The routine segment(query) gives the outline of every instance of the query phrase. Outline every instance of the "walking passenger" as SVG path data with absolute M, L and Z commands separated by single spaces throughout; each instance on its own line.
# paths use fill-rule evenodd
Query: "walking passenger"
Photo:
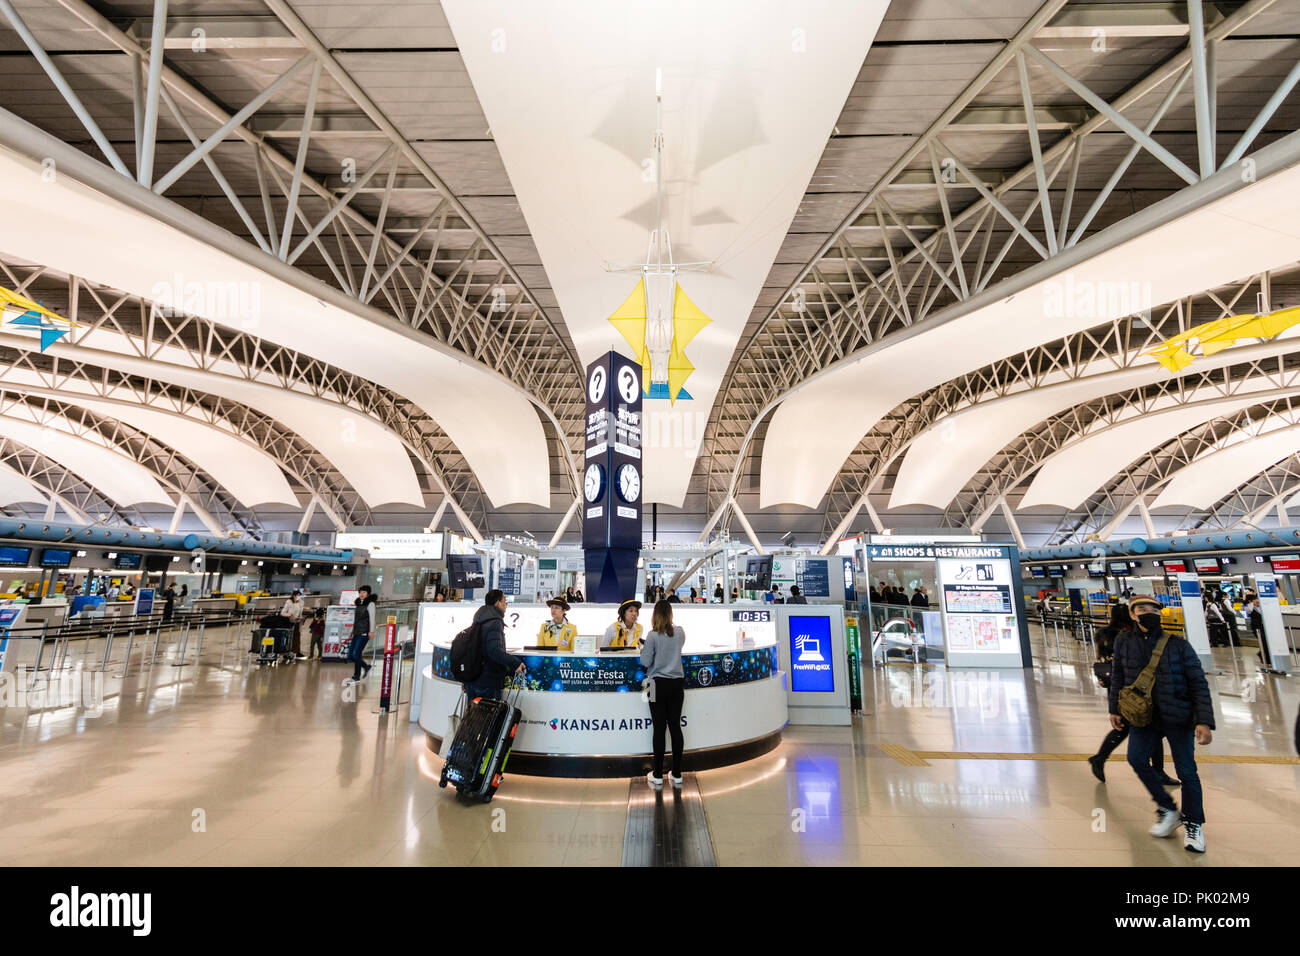
M 1134 713 L 1132 697 L 1144 696 L 1151 706 L 1140 723 L 1132 723 L 1128 743 L 1128 761 L 1157 804 L 1157 821 L 1148 831 L 1155 837 L 1171 837 L 1181 824 L 1185 832 L 1184 848 L 1193 852 L 1205 852 L 1203 795 L 1194 755 L 1195 744 L 1210 745 L 1215 724 L 1211 692 L 1196 652 L 1187 641 L 1162 632 L 1159 602 L 1152 597 L 1139 596 L 1130 604 L 1136 626 L 1122 633 L 1116 641 L 1109 705 L 1113 729 L 1122 731 L 1127 721 L 1121 714 L 1121 697 L 1125 696 L 1125 710 Z M 1183 804 L 1181 818 L 1177 805 L 1165 789 L 1151 761 L 1162 737 L 1168 740 L 1176 773 L 1182 784 Z M 1126 688 L 1134 688 L 1134 695 L 1121 695 Z
M 359 595 L 355 602 L 353 629 L 349 649 L 349 658 L 354 664 L 353 677 L 344 681 L 344 685 L 358 683 L 364 675 L 368 675 L 373 666 L 364 661 L 364 652 L 376 623 L 376 607 L 377 597 L 369 585 L 363 585 L 358 589 Z
M 654 607 L 651 626 L 641 650 L 641 662 L 645 668 L 652 724 L 653 767 L 646 777 L 652 788 L 662 788 L 665 752 L 665 732 L 672 737 L 671 773 L 673 785 L 680 788 L 682 784 L 682 756 L 684 745 L 681 717 L 684 700 L 684 673 L 681 657 L 685 636 L 682 627 L 674 625 L 671 602 L 660 600 Z
M 1110 622 L 1096 632 L 1096 651 L 1099 664 L 1094 670 L 1102 687 L 1109 689 L 1113 676 L 1113 660 L 1115 643 L 1119 636 L 1133 626 L 1129 605 L 1122 603 L 1112 604 Z M 1122 729 L 1112 728 L 1104 738 L 1096 754 L 1088 758 L 1094 776 L 1105 784 L 1104 765 L 1109 757 L 1129 735 L 1130 727 L 1125 723 Z M 1179 787 L 1181 782 L 1165 773 L 1163 762 L 1163 743 L 1158 741 L 1151 760 L 1152 768 L 1159 774 L 1163 787 Z

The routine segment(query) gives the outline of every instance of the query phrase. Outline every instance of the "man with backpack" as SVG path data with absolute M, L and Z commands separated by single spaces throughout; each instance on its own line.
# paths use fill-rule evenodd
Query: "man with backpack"
M 1185 850 L 1205 853 L 1203 795 L 1194 755 L 1195 744 L 1209 745 L 1215 725 L 1211 692 L 1197 654 L 1186 640 L 1169 636 L 1161 627 L 1160 603 L 1150 596 L 1137 596 L 1129 605 L 1136 626 L 1116 638 L 1109 696 L 1110 720 L 1115 731 L 1129 725 L 1128 761 L 1157 804 L 1157 822 L 1148 830 L 1154 837 L 1169 837 L 1182 825 L 1185 830 Z M 1183 807 L 1181 818 L 1176 803 L 1161 783 L 1160 773 L 1152 766 L 1152 758 L 1160 751 L 1162 737 L 1167 739 L 1177 778 L 1182 783 Z
M 508 603 L 505 593 L 497 588 L 487 592 L 484 605 L 477 610 L 470 629 L 458 636 L 452 647 L 452 665 L 454 671 L 463 664 L 464 685 L 471 701 L 477 697 L 501 699 L 507 678 L 513 673 L 523 674 L 527 668 L 522 660 L 506 650 L 504 636 L 504 616 Z

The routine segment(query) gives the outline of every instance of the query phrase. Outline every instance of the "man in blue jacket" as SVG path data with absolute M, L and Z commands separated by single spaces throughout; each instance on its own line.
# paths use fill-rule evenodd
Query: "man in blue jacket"
M 1169 837 L 1182 825 L 1185 831 L 1185 848 L 1193 852 L 1204 853 L 1202 788 L 1194 756 L 1194 745 L 1209 745 L 1215 725 L 1211 691 L 1196 652 L 1185 639 L 1170 636 L 1156 669 L 1151 694 L 1153 714 L 1151 723 L 1144 727 L 1131 726 L 1127 753 L 1128 761 L 1158 806 L 1157 821 L 1148 832 L 1157 837 Z M 1148 596 L 1137 596 L 1129 603 L 1135 625 L 1116 637 L 1108 706 L 1112 725 L 1118 731 L 1125 726 L 1118 707 L 1120 689 L 1135 683 L 1163 634 L 1159 602 Z M 1160 750 L 1162 737 L 1168 740 L 1176 774 L 1182 784 L 1183 808 L 1181 819 L 1175 802 L 1162 785 L 1159 773 L 1152 767 L 1152 757 Z
M 473 621 L 480 626 L 480 638 L 483 650 L 483 669 L 476 681 L 466 685 L 470 699 L 477 697 L 501 699 L 507 677 L 512 673 L 523 673 L 526 669 L 524 662 L 506 650 L 504 636 L 504 616 L 508 603 L 504 592 L 498 589 L 492 589 L 485 595 L 485 604 L 477 610 Z

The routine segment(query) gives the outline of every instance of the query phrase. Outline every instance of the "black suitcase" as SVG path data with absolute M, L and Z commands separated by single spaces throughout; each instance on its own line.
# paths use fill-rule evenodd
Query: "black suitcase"
M 477 698 L 469 702 L 452 740 L 440 777 L 439 785 L 444 788 L 451 782 L 459 794 L 485 803 L 491 801 L 500 784 L 521 718 L 521 712 L 517 705 L 519 691 L 517 687 L 509 700 Z

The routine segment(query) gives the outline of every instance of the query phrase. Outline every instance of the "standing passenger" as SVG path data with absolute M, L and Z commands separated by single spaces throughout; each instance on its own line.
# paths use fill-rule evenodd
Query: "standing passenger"
M 684 747 L 681 716 L 684 700 L 684 673 L 681 657 L 685 636 L 682 628 L 673 624 L 672 604 L 661 599 L 654 607 L 650 630 L 641 651 L 641 662 L 646 668 L 652 724 L 653 768 L 646 776 L 652 788 L 662 788 L 665 751 L 665 730 L 671 735 L 673 755 L 671 768 L 673 785 L 680 788 L 682 784 L 682 754 Z

